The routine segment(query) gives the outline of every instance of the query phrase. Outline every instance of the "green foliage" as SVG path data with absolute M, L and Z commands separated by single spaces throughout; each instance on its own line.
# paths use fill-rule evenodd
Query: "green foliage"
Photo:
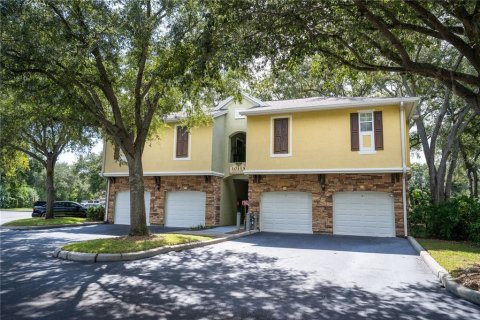
M 69 200 L 79 202 L 83 200 L 99 198 L 106 189 L 106 180 L 100 176 L 102 158 L 100 154 L 88 154 L 85 156 L 80 156 L 79 160 L 73 164 L 62 163 L 58 163 L 55 170 L 56 200 Z M 42 177 L 45 180 L 45 173 L 43 170 Z
M 21 185 L 13 188 L 7 185 L 0 185 L 0 208 L 8 208 L 31 207 L 33 203 L 38 197 L 36 190 L 32 188 L 25 185 Z
M 106 189 L 106 182 L 104 178 L 100 176 L 102 158 L 101 154 L 89 153 L 80 157 L 78 161 L 72 164 L 62 163 L 57 163 L 55 174 L 56 200 L 69 200 L 78 202 L 89 199 L 95 199 L 101 197 Z M 4 208 L 21 207 L 31 207 L 35 200 L 46 200 L 45 183 L 46 175 L 45 170 L 39 162 L 25 157 L 26 161 L 26 165 L 23 164 L 10 172 L 9 174 L 1 174 L 0 195 L 0 207 Z M 17 158 L 7 158 L 7 165 L 3 168 L 12 167 Z M 17 151 L 23 160 L 24 155 Z
M 291 61 L 284 67 L 271 70 L 266 72 L 264 71 L 258 75 L 252 72 L 248 80 L 251 88 L 251 94 L 265 100 L 303 98 L 313 96 L 382 96 L 394 94 L 392 87 L 391 83 L 394 76 L 390 74 L 378 72 L 374 73 L 360 72 L 329 60 L 327 57 L 316 55 L 310 58 L 308 57 L 300 61 Z
M 417 191 L 412 191 L 411 197 L 417 201 L 411 203 L 410 220 L 412 234 L 419 236 L 430 237 L 447 240 L 466 240 L 480 242 L 480 204 L 477 200 L 467 197 L 457 197 L 436 205 L 432 204 L 425 199 L 424 195 L 419 195 Z
M 421 190 L 426 192 L 429 191 L 429 178 L 428 167 L 426 164 L 418 163 L 413 163 L 411 166 L 411 177 L 409 181 L 409 187 L 412 191 L 417 190 Z
M 100 205 L 96 206 L 92 206 L 87 209 L 87 219 L 91 221 L 104 221 L 105 209 L 103 206 L 98 206 Z
M 28 158 L 21 152 L 4 147 L 0 149 L 0 201 L 0 208 L 25 207 L 31 207 L 34 201 L 39 199 L 38 192 L 33 188 L 27 184 L 28 173 L 30 172 L 31 168 Z
M 90 196 L 83 196 L 82 200 L 89 198 L 95 198 L 100 196 L 102 192 L 104 192 L 106 188 L 106 180 L 100 175 L 102 167 L 102 153 L 89 153 L 85 156 L 81 155 L 78 160 L 73 166 L 73 171 L 77 177 L 87 185 Z M 80 199 L 76 198 L 80 201 Z

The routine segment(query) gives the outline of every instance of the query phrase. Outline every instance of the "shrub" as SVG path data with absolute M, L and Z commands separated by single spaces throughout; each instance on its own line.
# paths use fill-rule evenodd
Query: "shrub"
M 430 197 L 428 193 L 422 190 L 418 189 L 411 189 L 409 194 L 410 210 L 409 220 L 410 226 L 410 231 L 413 236 L 425 236 L 426 230 L 426 218 L 431 207 Z
M 476 242 L 480 242 L 480 204 L 474 199 L 466 197 L 458 197 L 437 205 L 426 202 L 411 202 L 410 221 L 412 234 L 416 236 L 423 236 L 437 238 L 447 240 L 467 240 Z
M 86 215 L 88 220 L 93 221 L 104 221 L 105 209 L 103 206 L 92 206 L 87 209 L 87 213 Z

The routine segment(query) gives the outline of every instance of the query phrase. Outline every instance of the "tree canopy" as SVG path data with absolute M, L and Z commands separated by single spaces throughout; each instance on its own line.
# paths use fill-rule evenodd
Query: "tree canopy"
M 37 1 L 19 2 L 14 0 L 1 2 L 3 54 L 0 61 L 4 78 L 8 81 L 16 81 L 20 78 L 35 75 L 51 82 L 74 102 L 79 111 L 90 113 L 109 140 L 121 149 L 127 160 L 131 195 L 131 235 L 144 235 L 148 233 L 145 216 L 142 156 L 146 140 L 154 134 L 156 125 L 162 123 L 166 115 L 184 109 L 191 125 L 204 118 L 202 106 L 211 102 L 210 92 L 221 85 L 218 62 L 231 57 L 217 54 L 218 45 L 213 37 L 213 19 L 201 2 L 165 0 L 161 1 L 138 1 L 134 0 L 112 1 Z
M 60 154 L 65 151 L 78 150 L 89 145 L 95 134 L 95 130 L 88 126 L 89 119 L 82 114 L 77 112 L 67 97 L 57 90 L 49 83 L 34 77 L 20 82 L 20 86 L 6 86 L 6 90 L 2 92 L 0 104 L 0 125 L 2 132 L 0 139 L 0 146 L 7 154 L 11 154 L 11 150 L 16 150 L 37 161 L 45 168 L 46 172 L 45 188 L 47 192 L 47 202 L 46 219 L 53 218 L 53 204 L 55 197 L 54 177 L 55 165 Z
M 325 1 L 315 0 L 297 1 L 293 0 L 281 1 L 271 1 L 219 0 L 212 5 L 218 15 L 219 23 L 223 26 L 226 44 L 235 43 L 234 49 L 238 50 L 244 61 L 265 58 L 275 64 L 280 64 L 297 60 L 314 55 L 321 55 L 356 70 L 371 72 L 380 71 L 414 75 L 435 79 L 446 86 L 480 114 L 480 2 L 472 0 L 468 1 L 389 1 L 341 0 Z

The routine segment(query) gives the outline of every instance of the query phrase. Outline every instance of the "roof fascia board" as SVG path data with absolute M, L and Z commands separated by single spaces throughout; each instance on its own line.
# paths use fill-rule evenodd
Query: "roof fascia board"
M 250 115 L 258 115 L 275 114 L 297 112 L 320 111 L 327 110 L 344 109 L 352 107 L 365 107 L 372 106 L 393 105 L 397 104 L 403 101 L 404 102 L 410 103 L 418 101 L 418 98 L 411 98 L 407 99 L 396 99 L 388 101 L 384 101 L 372 102 L 372 101 L 344 103 L 333 104 L 329 106 L 319 105 L 310 106 L 306 107 L 296 107 L 294 106 L 286 108 L 258 109 L 253 108 L 242 111 L 239 114 L 247 116 Z

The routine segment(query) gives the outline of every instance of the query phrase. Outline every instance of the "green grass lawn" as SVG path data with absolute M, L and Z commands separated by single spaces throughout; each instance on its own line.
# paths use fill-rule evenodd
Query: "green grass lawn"
M 54 225 L 73 224 L 77 224 L 86 222 L 87 220 L 86 218 L 74 217 L 59 217 L 51 219 L 37 218 L 32 218 L 22 219 L 11 221 L 7 223 L 3 224 L 3 226 L 49 226 Z
M 32 211 L 32 208 L 1 208 L 0 211 L 23 211 L 21 212 L 26 211 Z
M 63 247 L 64 250 L 77 252 L 92 253 L 121 253 L 136 252 L 160 247 L 170 245 L 182 244 L 208 240 L 212 237 L 177 234 L 156 234 L 149 237 L 123 237 L 99 239 L 85 241 L 69 244 Z
M 427 239 L 416 239 L 432 256 L 435 260 L 449 272 L 456 270 L 463 269 L 471 266 L 475 263 L 480 263 L 480 245 L 474 245 L 473 243 L 465 242 L 450 241 Z

